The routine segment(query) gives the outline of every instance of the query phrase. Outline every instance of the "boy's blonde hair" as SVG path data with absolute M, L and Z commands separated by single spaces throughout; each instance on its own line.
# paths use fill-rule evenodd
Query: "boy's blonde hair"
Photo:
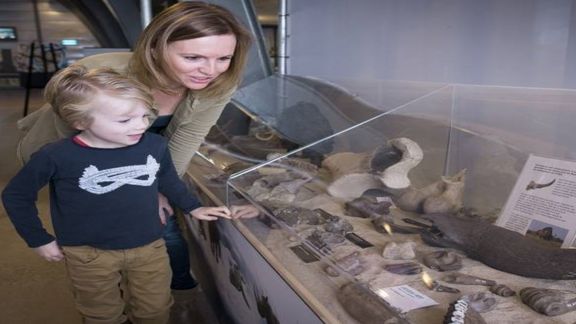
M 56 114 L 72 128 L 76 128 L 80 125 L 86 126 L 93 122 L 90 113 L 94 107 L 93 104 L 96 95 L 101 94 L 125 99 L 138 100 L 153 114 L 157 114 L 153 106 L 154 100 L 147 87 L 132 78 L 121 74 L 110 68 L 102 68 L 88 69 L 81 65 L 71 65 L 53 76 L 47 84 L 44 90 L 44 97 L 51 105 Z
M 208 97 L 214 97 L 230 91 L 239 84 L 252 40 L 251 34 L 241 25 L 230 11 L 218 5 L 192 1 L 190 2 L 180 2 L 167 8 L 155 17 L 142 33 L 135 47 L 129 68 L 136 78 L 149 87 L 168 93 L 174 93 L 174 86 L 181 84 L 168 64 L 167 53 L 168 45 L 173 42 L 210 36 L 225 35 L 234 35 L 236 39 L 235 51 L 229 69 L 203 89 L 193 91 Z

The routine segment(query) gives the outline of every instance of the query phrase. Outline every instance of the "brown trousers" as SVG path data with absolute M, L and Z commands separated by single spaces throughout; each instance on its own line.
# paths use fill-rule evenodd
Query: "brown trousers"
M 71 281 L 76 307 L 83 317 L 83 323 L 90 324 L 122 324 L 127 318 L 123 310 L 130 310 L 128 316 L 133 324 L 166 324 L 169 318 L 170 308 L 173 303 L 170 287 L 171 273 L 164 240 L 160 239 L 147 245 L 137 248 L 121 250 L 102 250 L 87 246 L 63 247 L 68 274 Z M 126 306 L 120 286 L 122 280 L 122 287 L 127 290 L 124 294 L 127 304 Z

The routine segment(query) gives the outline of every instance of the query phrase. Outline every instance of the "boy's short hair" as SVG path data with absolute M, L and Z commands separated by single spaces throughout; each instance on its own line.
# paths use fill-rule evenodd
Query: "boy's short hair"
M 136 80 L 128 76 L 122 74 L 110 68 L 100 68 L 88 69 L 81 65 L 72 65 L 55 74 L 47 84 L 44 90 L 44 96 L 47 102 L 50 103 L 56 114 L 71 127 L 75 128 L 79 125 L 89 125 L 92 121 L 90 114 L 91 108 L 90 104 L 93 102 L 96 95 L 102 94 L 119 98 L 137 100 L 141 102 L 152 114 L 156 114 L 154 106 L 154 100 L 148 88 Z

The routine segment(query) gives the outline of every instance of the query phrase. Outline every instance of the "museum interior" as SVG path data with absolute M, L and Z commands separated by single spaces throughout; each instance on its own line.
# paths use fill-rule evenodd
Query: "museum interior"
M 245 217 L 205 221 L 177 211 L 179 225 L 187 245 L 192 273 L 200 285 L 188 290 L 174 290 L 169 323 L 307 323 L 403 323 L 426 324 L 457 323 L 576 324 L 576 141 L 572 132 L 576 127 L 576 0 L 425 0 L 311 0 L 204 0 L 228 9 L 253 37 L 240 83 L 194 154 L 182 179 L 204 206 L 226 206 L 232 210 L 249 210 Z M 53 75 L 87 57 L 109 53 L 132 52 L 144 28 L 161 12 L 179 0 L 0 0 L 0 191 L 4 190 L 23 166 L 17 154 L 29 129 L 20 120 L 38 115 L 45 104 L 44 88 Z M 84 323 L 76 307 L 65 262 L 48 262 L 37 255 L 17 233 L 3 203 L 0 216 L 0 324 L 67 324 Z M 50 201 L 54 179 L 34 197 L 42 224 L 53 234 Z

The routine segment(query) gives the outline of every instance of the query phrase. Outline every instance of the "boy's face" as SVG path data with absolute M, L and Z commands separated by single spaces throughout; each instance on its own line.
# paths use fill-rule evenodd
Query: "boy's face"
M 80 125 L 76 127 L 81 131 L 80 138 L 92 147 L 103 148 L 116 148 L 136 144 L 141 139 L 149 124 L 148 116 L 151 114 L 144 104 L 137 100 L 131 100 L 112 96 L 104 94 L 97 94 L 90 105 L 92 121 L 89 125 Z

